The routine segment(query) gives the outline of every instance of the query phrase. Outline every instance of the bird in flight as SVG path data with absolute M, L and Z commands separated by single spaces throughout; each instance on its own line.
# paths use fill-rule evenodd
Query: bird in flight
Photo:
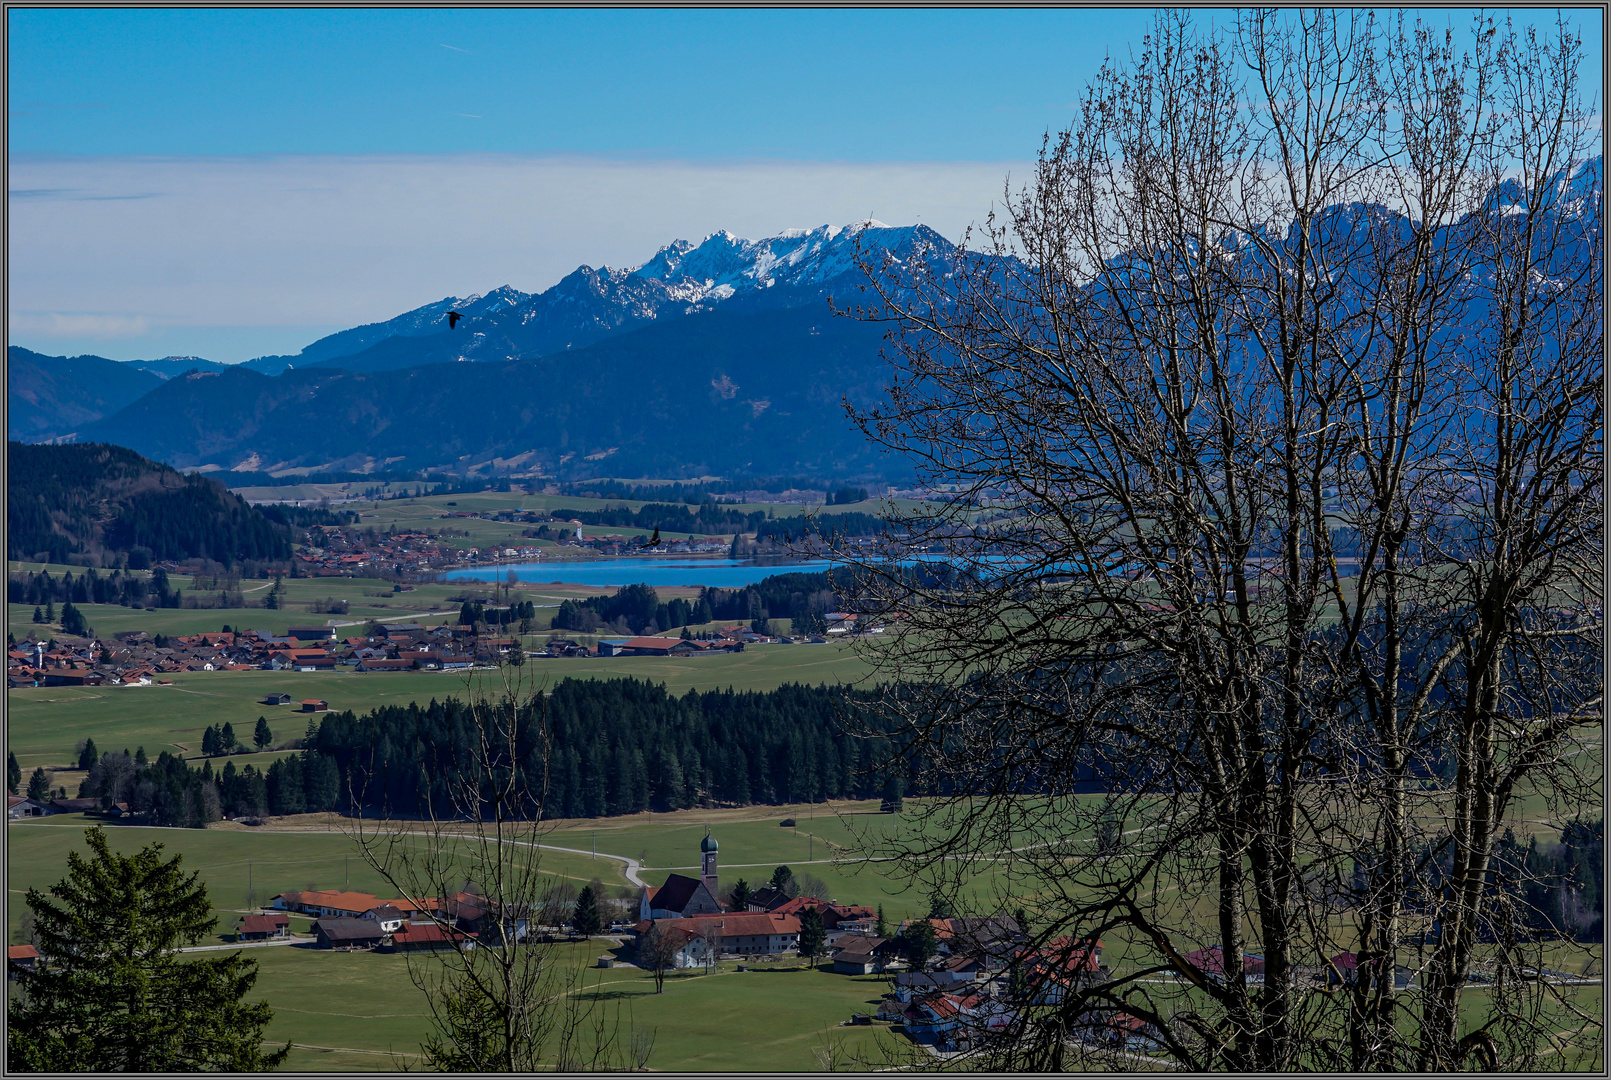
M 645 542 L 644 546 L 648 548 L 657 547 L 661 541 L 658 527 L 656 527 L 652 537 Z
M 456 326 L 457 322 L 461 320 L 464 316 L 459 312 L 450 310 L 448 313 L 448 317 L 450 329 Z

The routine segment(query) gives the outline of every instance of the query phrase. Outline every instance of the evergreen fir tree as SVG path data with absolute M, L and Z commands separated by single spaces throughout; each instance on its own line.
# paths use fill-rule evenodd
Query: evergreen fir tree
M 130 856 L 111 852 L 102 828 L 86 830 L 89 858 L 70 852 L 68 875 L 46 892 L 30 888 L 26 898 L 48 966 L 18 974 L 22 991 L 8 1002 L 8 1067 L 24 1071 L 168 1072 L 273 1070 L 286 1060 L 290 1046 L 263 1053 L 263 1035 L 273 1015 L 267 1003 L 243 1001 L 257 979 L 257 963 L 237 952 L 214 959 L 180 957 L 178 949 L 201 942 L 216 925 L 204 884 L 180 869 L 181 857 L 161 861 L 162 844 L 153 844 Z
M 264 716 L 259 716 L 253 738 L 255 744 L 260 751 L 265 749 L 273 742 L 273 734 Z
M 826 940 L 824 922 L 821 911 L 814 907 L 801 912 L 799 917 L 800 927 L 797 951 L 799 956 L 812 965 L 826 950 Z
M 13 752 L 8 752 L 8 793 L 12 795 L 18 794 L 22 777 L 22 772 Z
M 573 912 L 572 925 L 576 933 L 589 937 L 599 933 L 602 928 L 602 920 L 594 890 L 591 885 L 582 889 Z
M 751 888 L 745 879 L 739 878 L 732 888 L 730 896 L 733 910 L 741 912 L 746 910 L 752 894 Z
M 937 950 L 937 935 L 932 925 L 927 920 L 916 920 L 909 924 L 902 936 L 902 944 L 907 957 L 916 970 L 923 970 Z
M 231 724 L 226 721 L 223 725 L 219 733 L 218 747 L 220 753 L 232 753 L 238 743 Z
M 50 797 L 50 787 L 49 778 L 43 767 L 37 767 L 30 778 L 27 793 L 28 798 L 37 802 L 46 802 Z
M 85 743 L 79 754 L 78 767 L 83 770 L 87 770 L 93 767 L 100 758 L 92 739 L 86 739 Z

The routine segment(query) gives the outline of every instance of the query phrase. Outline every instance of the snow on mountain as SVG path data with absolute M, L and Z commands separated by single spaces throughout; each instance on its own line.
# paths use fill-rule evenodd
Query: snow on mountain
M 416 364 L 459 360 L 500 361 L 556 354 L 650 322 L 698 313 L 741 299 L 746 307 L 785 308 L 820 302 L 839 281 L 860 275 L 858 258 L 901 260 L 920 250 L 952 250 L 945 240 L 925 226 L 893 227 L 871 220 L 844 225 L 792 230 L 754 241 L 720 230 L 696 244 L 680 239 L 665 246 L 637 268 L 580 267 L 547 290 L 531 295 L 506 284 L 485 294 L 439 300 L 384 322 L 355 328 L 315 342 L 298 357 L 276 358 L 296 367 L 317 366 L 361 370 L 395 369 Z M 466 316 L 455 331 L 448 331 L 446 315 L 452 309 Z M 455 335 L 450 342 L 435 340 L 446 332 Z
M 531 295 L 506 284 L 485 294 L 441 299 L 383 322 L 354 328 L 315 342 L 296 357 L 263 358 L 250 364 L 267 373 L 270 363 L 300 367 L 318 365 L 355 370 L 383 370 L 462 359 L 494 362 L 556 355 L 647 324 L 725 307 L 735 311 L 776 310 L 820 304 L 827 296 L 849 296 L 862 279 L 861 263 L 904 262 L 921 253 L 950 257 L 956 248 L 926 225 L 892 226 L 871 219 L 843 225 L 789 230 L 761 239 L 745 239 L 723 229 L 695 243 L 680 238 L 662 247 L 638 267 L 623 268 L 581 266 L 549 289 Z M 1546 182 L 1554 187 L 1548 211 L 1561 217 L 1597 216 L 1604 163 L 1597 158 L 1577 164 Z M 1323 215 L 1323 227 L 1344 235 L 1386 212 L 1383 208 L 1346 203 Z M 1522 199 L 1523 188 L 1513 181 L 1498 185 L 1487 206 L 1502 213 Z M 1124 252 L 1115 256 L 1109 268 L 1145 272 L 1144 261 Z M 446 325 L 450 309 L 466 316 L 453 332 Z
M 778 284 L 814 285 L 858 271 L 857 258 L 876 257 L 881 251 L 896 254 L 920 245 L 949 250 L 951 245 L 923 226 L 893 227 L 870 220 L 843 226 L 823 226 L 810 230 L 790 230 L 763 240 L 746 240 L 723 230 L 709 236 L 697 246 L 681 239 L 661 249 L 652 259 L 630 272 L 641 279 L 658 281 L 691 297 L 712 295 L 724 285 L 732 288 L 722 299 L 746 290 L 768 288 Z

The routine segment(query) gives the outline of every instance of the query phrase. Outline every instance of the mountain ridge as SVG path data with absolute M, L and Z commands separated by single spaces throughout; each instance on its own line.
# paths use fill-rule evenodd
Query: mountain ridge
M 883 326 L 835 316 L 867 284 L 863 261 L 904 268 L 917 258 L 956 259 L 957 249 L 924 225 L 893 227 L 869 221 L 746 240 L 722 229 L 697 243 L 676 239 L 633 269 L 581 266 L 541 293 L 528 294 L 507 285 L 467 298 L 446 297 L 387 320 L 323 337 L 292 359 L 315 357 L 270 376 L 263 361 L 176 376 L 106 416 L 77 422 L 70 435 L 118 443 L 187 467 L 254 470 L 420 468 L 520 470 L 581 479 L 596 475 L 655 475 L 667 478 L 745 470 L 783 474 L 824 470 L 852 479 L 875 478 L 893 465 L 868 448 L 843 412 L 842 399 L 864 407 L 881 396 L 888 370 L 881 358 Z M 1601 203 L 1603 161 L 1595 157 L 1543 182 L 1554 187 L 1547 213 L 1589 238 Z M 1315 228 L 1340 236 L 1386 208 L 1343 203 L 1316 218 Z M 1518 193 L 1500 184 L 1477 213 L 1505 212 Z M 1121 252 L 1109 262 L 1114 270 L 1148 265 L 1134 252 Z M 991 273 L 1012 273 L 1011 264 L 970 252 Z M 466 316 L 455 329 L 444 326 L 449 310 Z
M 875 454 L 844 417 L 840 402 L 847 395 L 864 407 L 882 390 L 883 367 L 877 360 L 883 328 L 804 308 L 749 312 L 716 311 L 644 326 L 553 357 L 456 365 L 423 365 L 385 372 L 303 367 L 272 377 L 244 369 L 175 378 L 125 409 L 84 429 L 83 438 L 123 445 L 184 468 L 283 470 L 294 468 L 367 469 L 487 466 L 497 470 L 586 477 L 625 468 L 647 475 L 698 475 L 743 469 L 770 473 L 778 463 L 809 462 L 847 476 L 879 472 Z

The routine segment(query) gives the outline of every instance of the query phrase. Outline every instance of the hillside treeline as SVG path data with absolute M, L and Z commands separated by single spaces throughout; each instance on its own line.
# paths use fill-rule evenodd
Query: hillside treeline
M 883 781 L 867 775 L 878 748 L 841 731 L 838 710 L 857 707 L 864 699 L 858 692 L 835 688 L 788 685 L 771 692 L 690 691 L 679 699 L 660 685 L 629 679 L 604 681 L 564 679 L 547 696 L 547 722 L 552 737 L 545 816 L 590 817 L 693 807 L 877 796 Z M 473 759 L 476 730 L 468 703 L 453 698 L 422 705 L 384 706 L 361 717 L 348 713 L 326 715 L 310 742 L 309 762 L 332 762 L 352 795 L 340 808 L 408 816 L 452 813 L 451 782 Z M 532 716 L 521 717 L 520 744 L 529 770 L 527 784 L 540 790 L 542 763 Z
M 93 568 L 87 568 L 75 577 L 69 570 L 54 578 L 46 569 L 36 573 L 16 572 L 8 575 L 8 603 L 41 606 L 49 603 L 102 604 L 118 604 L 131 607 L 177 608 L 182 606 L 182 591 L 171 587 L 167 574 L 160 566 L 147 576 L 113 570 L 103 577 Z
M 105 444 L 33 445 L 11 442 L 7 469 L 8 559 L 66 562 L 74 555 L 124 554 L 130 567 L 141 568 L 157 560 L 207 558 L 228 567 L 247 562 L 289 560 L 292 542 L 284 517 L 277 523 L 200 473 L 186 476 L 122 447 Z
M 105 529 L 105 546 L 119 551 L 148 550 L 151 560 L 175 560 L 204 557 L 230 567 L 241 560 L 289 560 L 292 549 L 287 534 L 237 496 L 221 490 L 215 483 L 195 473 L 186 477 L 183 488 L 143 494 L 133 499 Z
M 7 482 L 8 559 L 25 559 L 47 551 L 51 562 L 65 562 L 68 554 L 84 550 L 81 538 L 92 533 L 103 509 L 94 492 L 105 487 L 134 484 L 151 468 L 150 463 L 133 451 L 109 445 L 89 444 L 56 447 L 12 442 L 8 444 Z
M 255 509 L 270 521 L 289 530 L 303 530 L 317 526 L 346 526 L 358 522 L 358 513 L 348 510 L 333 510 L 321 507 L 307 507 L 281 503 L 260 504 Z
M 888 522 L 880 516 L 857 511 L 848 511 L 840 513 L 799 515 L 787 517 L 763 519 L 752 528 L 757 542 L 769 541 L 784 544 L 812 535 L 833 538 L 853 536 L 880 536 L 889 528 Z
M 553 628 L 588 633 L 600 631 L 630 634 L 655 634 L 680 627 L 720 621 L 747 621 L 754 627 L 773 619 L 793 618 L 796 633 L 826 629 L 825 615 L 838 605 L 829 573 L 787 573 L 767 577 L 760 582 L 737 589 L 704 588 L 695 600 L 677 598 L 661 603 L 655 588 L 642 584 L 626 586 L 612 595 L 564 601 L 552 620 Z
M 150 822 L 160 826 L 202 828 L 210 822 L 220 820 L 224 810 L 215 776 L 209 764 L 193 769 L 181 758 L 164 750 L 154 762 L 148 762 L 142 748 L 132 757 L 127 751 L 102 753 L 78 788 L 79 798 L 99 798 L 106 807 L 118 802 L 126 802 L 132 812 L 149 815 Z
M 480 600 L 464 600 L 461 605 L 458 623 L 465 626 L 483 625 L 501 627 L 519 624 L 522 633 L 528 632 L 535 617 L 535 604 L 531 601 L 516 602 L 503 606 L 489 605 Z

